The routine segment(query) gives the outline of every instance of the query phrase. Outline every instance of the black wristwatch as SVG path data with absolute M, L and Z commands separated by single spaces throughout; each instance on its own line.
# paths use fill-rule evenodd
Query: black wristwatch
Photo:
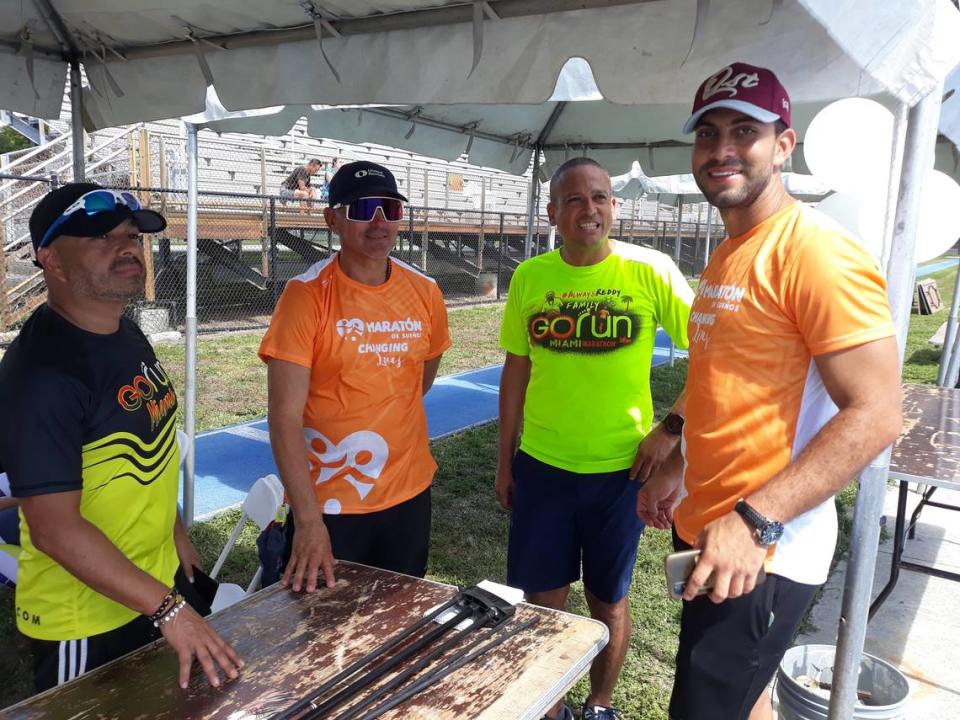
M 685 420 L 683 416 L 675 413 L 668 413 L 661 423 L 667 432 L 673 435 L 681 435 L 684 426 Z
M 779 541 L 784 531 L 784 527 L 782 523 L 767 518 L 760 513 L 741 498 L 736 502 L 735 511 L 754 529 L 757 541 L 761 546 L 768 547 Z

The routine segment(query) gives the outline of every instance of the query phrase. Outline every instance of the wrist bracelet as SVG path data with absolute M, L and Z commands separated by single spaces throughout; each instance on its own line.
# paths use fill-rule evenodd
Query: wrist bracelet
M 149 618 L 154 624 L 168 611 L 170 607 L 176 603 L 176 597 L 178 593 L 175 587 L 172 587 L 165 597 L 162 600 L 158 608 Z
M 179 600 L 165 613 L 153 622 L 154 626 L 158 628 L 174 619 L 179 612 L 186 604 L 186 600 L 184 599 L 178 593 L 177 597 Z

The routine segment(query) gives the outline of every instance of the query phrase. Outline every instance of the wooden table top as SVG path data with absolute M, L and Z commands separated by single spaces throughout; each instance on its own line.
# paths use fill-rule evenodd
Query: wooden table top
M 239 679 L 212 689 L 196 664 L 187 690 L 177 686 L 177 658 L 164 641 L 160 641 L 63 685 L 0 712 L 2 719 L 85 720 L 150 718 L 248 720 L 271 717 L 311 691 L 322 682 L 455 594 L 454 587 L 343 562 L 337 564 L 337 586 L 310 594 L 296 594 L 275 584 L 210 618 L 213 625 L 240 653 L 246 664 Z M 539 615 L 539 622 L 382 717 L 387 718 L 435 719 L 467 717 L 494 720 L 538 717 L 585 672 L 607 639 L 607 630 L 601 623 L 582 617 L 521 604 L 517 609 L 513 623 Z
M 960 390 L 929 385 L 908 384 L 903 386 L 904 398 L 903 410 L 904 422 L 903 432 L 894 447 L 891 459 L 890 476 L 900 480 L 910 480 L 960 490 Z

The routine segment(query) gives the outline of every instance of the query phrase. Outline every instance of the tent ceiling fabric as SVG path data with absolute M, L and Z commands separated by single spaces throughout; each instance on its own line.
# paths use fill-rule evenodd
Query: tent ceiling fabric
M 775 67 L 798 103 L 883 92 L 911 104 L 935 86 L 960 60 L 960 18 L 949 0 L 876 3 L 871 0 L 674 0 L 569 2 L 533 0 L 490 0 L 503 17 L 480 22 L 480 60 L 473 68 L 475 40 L 471 3 L 419 0 L 315 2 L 332 28 L 342 28 L 342 38 L 325 33 L 322 53 L 312 23 L 297 0 L 207 0 L 37 0 L 53 7 L 85 53 L 87 120 L 90 129 L 201 112 L 210 78 L 224 106 L 237 109 L 292 104 L 333 104 L 544 103 L 551 95 L 560 69 L 570 56 L 587 59 L 605 98 L 621 104 L 685 104 L 702 77 L 738 58 Z M 59 114 L 65 70 L 58 41 L 34 4 L 24 0 L 0 6 L 0 107 L 48 118 Z M 579 5 L 608 7 L 561 11 Z M 226 50 L 205 43 L 211 37 Z
M 262 135 L 286 135 L 302 116 L 307 119 L 307 133 L 314 137 L 340 140 L 354 143 L 373 142 L 451 161 L 463 155 L 470 143 L 469 162 L 522 175 L 530 166 L 533 145 L 558 102 L 535 105 L 435 105 L 337 109 L 288 106 L 263 115 L 240 113 L 199 124 L 216 132 L 241 132 Z M 691 137 L 683 135 L 680 128 L 689 113 L 690 103 L 663 105 L 622 105 L 601 101 L 567 102 L 545 141 L 543 168 L 548 175 L 568 158 L 587 153 L 616 175 L 627 173 L 637 160 L 648 177 L 689 173 Z M 801 140 L 812 118 L 825 102 L 794 104 L 794 126 Z M 794 155 L 793 168 L 795 172 L 808 173 L 801 151 Z M 408 137 L 413 121 L 407 117 L 416 111 L 418 120 L 413 133 Z M 471 144 L 466 126 L 471 125 L 478 127 Z

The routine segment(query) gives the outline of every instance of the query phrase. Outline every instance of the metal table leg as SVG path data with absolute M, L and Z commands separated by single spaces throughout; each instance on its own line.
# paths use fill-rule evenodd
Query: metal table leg
M 896 520 L 894 534 L 894 547 L 892 555 L 890 576 L 888 581 L 871 605 L 868 614 L 868 620 L 873 617 L 893 590 L 899 578 L 900 566 L 905 540 L 904 533 L 908 485 L 907 481 L 901 481 L 899 488 Z

